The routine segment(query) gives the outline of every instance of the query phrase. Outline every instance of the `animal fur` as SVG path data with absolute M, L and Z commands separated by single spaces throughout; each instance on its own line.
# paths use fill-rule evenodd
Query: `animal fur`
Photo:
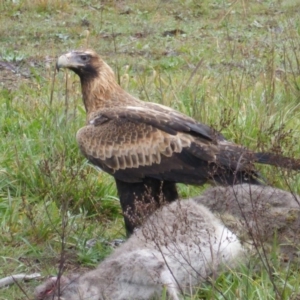
M 122 245 L 110 256 L 100 264 L 98 268 L 80 276 L 61 277 L 59 289 L 57 278 L 53 277 L 49 279 L 43 284 L 37 287 L 35 293 L 35 300 L 51 300 L 55 299 L 74 300 L 88 299 L 93 300 L 138 300 L 142 300 L 158 298 L 166 288 L 168 299 L 179 300 L 181 292 L 190 293 L 195 286 L 217 273 L 222 266 L 231 268 L 235 266 L 243 255 L 243 248 L 235 235 L 230 231 L 204 206 L 190 199 L 185 201 L 177 201 L 158 210 Z
M 229 185 L 247 182 L 254 184 L 260 184 L 261 180 L 254 167 L 254 163 L 269 164 L 298 170 L 300 166 L 299 161 L 267 153 L 256 153 L 244 147 L 226 140 L 222 134 L 203 124 L 171 108 L 161 105 L 142 101 L 129 94 L 118 85 L 112 70 L 97 53 L 91 50 L 84 51 L 73 51 L 60 56 L 57 61 L 57 68 L 68 68 L 75 72 L 80 77 L 82 92 L 82 96 L 87 115 L 87 124 L 77 132 L 77 141 L 84 156 L 92 163 L 110 174 L 115 178 L 123 212 L 129 210 L 134 215 L 135 211 L 134 200 L 138 199 L 147 202 L 153 199 L 159 204 L 162 200 L 166 202 L 174 201 L 178 196 L 175 184 L 179 182 L 189 184 L 201 185 L 207 182 Z M 128 233 L 132 233 L 135 227 L 126 214 L 125 219 L 125 225 Z M 150 197 L 145 197 L 146 192 Z
M 273 243 L 275 236 L 281 247 L 283 257 L 288 259 L 293 258 L 296 251 L 299 251 L 300 229 L 300 197 L 296 194 L 268 186 L 262 186 L 244 184 L 235 186 L 221 187 L 216 187 L 208 189 L 199 197 L 194 198 L 197 203 L 205 205 L 231 230 L 242 240 L 256 245 L 256 247 L 266 246 Z

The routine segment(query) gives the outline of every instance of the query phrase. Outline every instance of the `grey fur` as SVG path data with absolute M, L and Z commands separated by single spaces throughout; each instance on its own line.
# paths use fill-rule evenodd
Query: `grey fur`
M 161 295 L 165 286 L 169 299 L 178 300 L 181 292 L 190 293 L 194 287 L 220 270 L 221 266 L 233 267 L 239 262 L 237 258 L 242 256 L 243 249 L 237 237 L 231 232 L 204 206 L 190 199 L 185 201 L 177 201 L 158 210 L 122 245 L 110 256 L 100 264 L 98 268 L 82 275 L 69 278 L 63 276 L 60 281 L 60 299 L 69 300 L 79 300 L 83 299 L 96 300 L 130 300 L 137 299 L 141 300 L 152 299 Z M 48 279 L 44 284 L 37 287 L 35 293 L 35 299 L 49 300 L 58 299 L 57 277 Z
M 220 186 L 208 189 L 200 196 L 195 198 L 195 201 L 206 206 L 220 218 L 224 224 L 238 236 L 243 241 L 254 242 L 259 246 L 266 242 L 271 244 L 274 240 L 274 235 L 276 234 L 282 250 L 291 259 L 298 244 L 300 239 L 300 197 L 296 194 L 268 186 L 263 186 L 243 184 L 232 186 L 222 187 Z

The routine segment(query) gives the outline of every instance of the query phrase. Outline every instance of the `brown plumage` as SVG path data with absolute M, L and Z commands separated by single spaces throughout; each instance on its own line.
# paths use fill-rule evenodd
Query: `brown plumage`
M 175 182 L 200 185 L 208 181 L 220 184 L 233 184 L 246 182 L 259 185 L 260 179 L 252 163 L 257 162 L 299 169 L 300 164 L 291 159 L 280 157 L 265 153 L 255 153 L 242 146 L 229 142 L 218 132 L 171 108 L 161 105 L 142 101 L 134 97 L 122 89 L 117 83 L 112 69 L 93 50 L 73 51 L 58 57 L 57 68 L 67 68 L 72 70 L 80 77 L 81 83 L 83 100 L 87 114 L 87 124 L 77 132 L 77 139 L 80 149 L 90 162 L 98 166 L 115 178 L 123 211 L 130 209 L 129 216 L 134 210 L 134 199 L 144 199 L 146 194 L 152 199 L 158 202 L 163 198 L 169 202 L 174 200 L 178 197 Z M 127 231 L 132 232 L 135 225 L 126 214 L 125 221 Z

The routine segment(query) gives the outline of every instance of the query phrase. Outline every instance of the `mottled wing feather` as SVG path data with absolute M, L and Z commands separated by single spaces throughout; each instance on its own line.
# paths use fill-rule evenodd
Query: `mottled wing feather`
M 180 115 L 170 109 L 171 115 L 164 112 L 142 107 L 132 107 L 128 106 L 115 109 L 106 109 L 96 113 L 89 119 L 89 124 L 78 131 L 77 138 L 81 151 L 92 163 L 97 165 L 109 173 L 124 181 L 136 181 L 146 176 L 163 180 L 177 181 L 189 183 L 198 183 L 214 176 L 220 172 L 224 172 L 224 167 L 228 170 L 252 170 L 252 152 L 245 148 L 227 141 L 222 136 L 214 135 L 213 131 L 187 117 Z
M 175 153 L 180 153 L 184 147 L 189 148 L 194 137 L 180 133 L 173 135 L 144 123 L 136 123 L 129 121 L 124 118 L 116 118 L 105 122 L 99 125 L 97 122 L 88 125 L 79 130 L 77 134 L 77 138 L 80 148 L 84 155 L 90 159 L 98 160 L 105 166 L 113 171 L 129 168 L 138 168 L 142 166 L 150 166 L 154 164 L 160 164 L 163 158 L 170 157 Z

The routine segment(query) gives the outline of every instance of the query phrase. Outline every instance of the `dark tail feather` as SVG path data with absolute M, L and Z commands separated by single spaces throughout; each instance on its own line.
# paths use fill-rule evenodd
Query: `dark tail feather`
M 267 164 L 275 166 L 293 170 L 300 170 L 300 160 L 298 159 L 291 158 L 276 154 L 268 153 L 255 153 L 255 157 L 256 157 L 258 163 Z

